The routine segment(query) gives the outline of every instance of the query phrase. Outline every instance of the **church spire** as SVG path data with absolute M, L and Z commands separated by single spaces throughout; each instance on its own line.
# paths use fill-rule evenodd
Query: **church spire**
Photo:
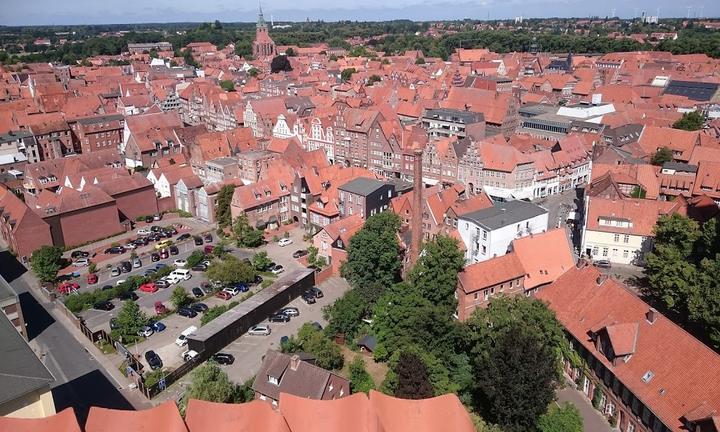
M 260 1 L 258 1 L 258 5 L 259 9 L 258 19 L 257 26 L 260 27 L 265 27 L 266 25 L 262 9 L 262 5 L 261 5 Z

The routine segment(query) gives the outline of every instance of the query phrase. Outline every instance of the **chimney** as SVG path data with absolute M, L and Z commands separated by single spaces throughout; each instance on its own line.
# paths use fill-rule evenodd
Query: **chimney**
M 605 274 L 599 274 L 596 280 L 597 285 L 600 286 L 607 280 L 608 276 Z
M 291 356 L 290 361 L 290 366 L 291 370 L 296 371 L 297 371 L 298 368 L 301 361 L 299 355 L 295 354 Z
M 656 321 L 658 312 L 653 307 L 649 308 L 645 315 L 647 320 L 649 324 L 652 324 Z
M 422 237 L 422 212 L 423 194 L 422 171 L 422 150 L 417 148 L 414 152 L 414 165 L 413 174 L 414 178 L 413 195 L 412 221 L 411 228 L 411 247 L 410 266 L 415 265 L 420 252 Z

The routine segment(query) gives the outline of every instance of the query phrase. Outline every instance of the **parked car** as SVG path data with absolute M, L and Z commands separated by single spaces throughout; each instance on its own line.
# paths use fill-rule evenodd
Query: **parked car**
M 193 350 L 189 350 L 182 353 L 182 359 L 186 362 L 190 361 L 197 357 L 198 355 L 199 354 L 195 351 Z
M 193 287 L 191 291 L 195 298 L 200 298 L 204 296 L 205 294 L 205 292 L 199 287 Z
M 117 280 L 115 284 L 117 286 L 119 286 L 125 283 L 127 281 L 124 279 L 119 279 L 121 280 Z
M 140 236 L 143 236 L 151 234 L 151 230 L 146 228 L 142 228 L 138 230 L 137 230 L 136 234 Z
M 225 292 L 233 296 L 234 296 L 238 295 L 241 291 L 240 288 L 233 286 L 231 287 L 227 287 L 223 289 L 223 292 Z
M 316 321 L 312 323 L 312 326 L 319 331 L 322 330 L 323 330 L 323 326 L 319 323 Z
M 152 262 L 156 262 L 160 260 L 161 259 L 159 254 L 157 253 L 152 253 L 151 256 L 151 260 Z
M 252 327 L 248 330 L 248 335 L 253 335 L 266 336 L 271 334 L 271 330 L 269 326 L 263 324 L 259 324 Z
M 171 284 L 164 279 L 160 279 L 156 281 L 155 284 L 158 288 L 163 289 L 168 288 L 170 285 Z
M 111 285 L 105 285 L 100 289 L 104 291 L 113 289 L 115 288 Z
M 597 260 L 593 262 L 593 265 L 599 268 L 607 268 L 607 269 L 611 268 L 611 262 L 608 260 Z
M 290 317 L 286 315 L 279 313 L 277 313 L 272 315 L 268 318 L 269 323 L 270 322 L 288 322 L 290 321 Z
M 233 296 L 229 293 L 224 291 L 218 291 L 215 296 L 224 300 L 230 300 L 232 297 Z
M 133 261 L 133 268 L 138 268 L 142 267 L 142 262 L 139 258 L 135 258 Z
M 153 221 L 153 217 L 151 216 L 146 216 L 144 219 L 145 222 L 148 223 L 152 223 Z
M 135 301 L 139 299 L 138 295 L 133 291 L 130 291 L 119 294 L 119 298 L 122 300 L 130 300 Z
M 230 365 L 234 363 L 234 357 L 232 354 L 226 353 L 217 353 L 212 356 L 212 360 L 216 362 L 221 365 Z
M 161 332 L 165 330 L 166 328 L 165 324 L 159 321 L 151 321 L 149 324 L 150 327 L 156 332 Z
M 155 268 L 158 270 L 169 267 L 168 266 L 168 265 L 164 263 L 159 263 L 155 265 Z
M 183 316 L 189 318 L 193 318 L 197 316 L 197 312 L 194 310 L 188 307 L 180 307 L 182 308 L 178 308 L 178 315 Z
M 132 271 L 132 264 L 128 261 L 122 261 L 119 266 L 121 270 L 122 273 L 127 273 L 131 271 Z
M 246 284 L 242 283 L 237 283 L 233 285 L 232 286 L 232 287 L 237 289 L 241 292 L 247 292 L 249 291 L 249 287 Z
M 154 309 L 156 314 L 159 315 L 169 312 L 166 306 L 160 301 L 156 301 L 154 304 Z
M 142 284 L 139 288 L 139 290 L 145 292 L 149 293 L 153 293 L 158 291 L 158 288 L 156 284 L 152 282 Z
M 214 247 L 213 245 L 205 245 L 204 249 L 204 253 L 206 254 L 210 254 L 213 253 Z
M 80 250 L 76 250 L 71 253 L 71 259 L 76 260 L 74 259 L 81 258 L 86 258 L 90 256 L 89 252 L 84 251 Z
M 316 298 L 323 298 L 324 294 L 323 293 L 318 287 L 314 286 L 307 290 Z
M 296 317 L 300 315 L 299 310 L 298 308 L 294 307 L 285 307 L 278 312 L 289 317 Z
M 261 284 L 263 282 L 263 278 L 259 275 L 256 275 L 253 282 L 255 284 Z
M 103 252 L 106 254 L 121 254 L 125 253 L 126 249 L 122 246 L 114 246 L 109 248 L 108 248 Z
M 308 254 L 308 251 L 303 249 L 302 249 L 294 252 L 292 256 L 294 257 L 292 258 L 300 258 Z
M 181 268 L 179 268 L 175 270 L 169 275 L 180 280 L 189 280 L 192 276 L 190 270 Z
M 187 261 L 184 259 L 178 259 L 173 262 L 173 265 L 178 268 L 185 268 L 187 265 Z
M 94 284 L 98 282 L 98 278 L 97 274 L 93 273 L 89 273 L 87 276 L 87 283 L 90 284 Z
M 171 245 L 173 243 L 169 240 L 165 240 L 158 243 L 154 246 L 156 250 L 163 249 Z
M 162 368 L 163 366 L 162 360 L 158 354 L 151 350 L 150 350 L 145 353 L 145 358 L 148 364 L 152 370 L 154 370 Z
M 112 302 L 108 301 L 102 301 L 94 304 L 93 307 L 94 309 L 108 311 L 112 310 L 115 306 Z
M 271 270 L 272 273 L 277 275 L 285 271 L 283 266 L 278 264 Z
M 153 268 L 149 268 L 145 270 L 144 275 L 146 277 L 152 276 L 153 274 L 157 272 L 157 270 Z
M 191 270 L 196 271 L 202 272 L 207 270 L 208 268 L 209 267 L 205 264 L 203 262 L 192 267 Z
M 191 234 L 187 233 L 184 233 L 177 237 L 177 241 L 183 241 L 187 239 L 191 238 Z
M 74 282 L 64 282 L 57 287 L 57 292 L 61 294 L 66 295 L 76 291 L 79 289 L 79 284 Z
M 178 247 L 173 245 L 168 248 L 170 254 L 173 255 L 178 255 L 179 253 L 179 249 L 177 248 Z
M 160 214 L 154 214 L 153 216 L 153 220 L 156 221 L 158 221 L 162 219 L 162 215 Z
M 207 243 L 211 242 L 213 241 L 213 237 L 212 234 L 208 233 L 206 233 L 205 235 L 204 233 L 203 240 Z
M 283 247 L 287 246 L 293 243 L 293 240 L 289 238 L 283 238 L 278 241 L 278 246 Z
M 175 342 L 175 344 L 179 346 L 183 346 L 187 344 L 187 337 L 197 331 L 197 327 L 195 326 L 190 326 L 181 332 L 181 333 L 178 337 Z
M 73 265 L 79 267 L 89 266 L 91 262 L 89 258 L 85 257 L 81 258 L 79 258 L 73 262 Z
M 160 255 L 161 259 L 165 259 L 169 258 L 169 251 L 166 249 L 161 249 L 160 251 Z
M 111 269 L 111 273 L 110 276 L 112 277 L 116 277 L 120 275 L 121 274 L 121 270 L 119 267 L 115 267 Z
M 149 326 L 143 326 L 138 332 L 138 336 L 141 336 L 147 338 L 151 336 L 154 332 L 153 328 Z
M 137 246 L 145 246 L 150 242 L 149 237 L 139 237 L 132 241 Z
M 307 304 L 312 304 L 316 303 L 316 300 L 314 295 L 306 291 L 306 292 L 303 293 L 301 297 L 306 303 Z
M 133 250 L 137 248 L 137 245 L 133 242 L 135 241 L 128 241 L 124 246 L 126 249 Z
M 207 305 L 203 303 L 194 303 L 189 306 L 192 310 L 193 310 L 199 313 L 203 313 L 207 311 L 209 309 Z
M 160 232 L 162 229 L 162 227 L 155 225 L 154 225 L 150 227 L 151 232 L 154 233 Z
M 119 328 L 119 325 L 117 323 L 117 319 L 115 318 L 111 318 L 109 321 L 109 325 L 111 330 L 115 330 L 115 329 Z
M 193 238 L 195 246 L 203 245 L 203 241 L 202 237 L 198 236 L 194 236 Z

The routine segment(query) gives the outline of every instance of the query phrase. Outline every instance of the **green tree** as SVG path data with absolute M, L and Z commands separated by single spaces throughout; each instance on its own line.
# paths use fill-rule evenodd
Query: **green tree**
M 329 321 L 327 331 L 329 335 L 343 334 L 347 340 L 353 340 L 357 335 L 358 330 L 364 322 L 360 321 L 368 314 L 368 302 L 360 295 L 356 289 L 347 292 L 333 304 L 326 306 L 323 310 L 325 319 Z
M 30 264 L 31 268 L 40 281 L 45 282 L 54 282 L 60 269 L 62 268 L 62 249 L 58 247 L 50 246 L 45 245 L 34 251 L 30 259 Z
M 235 90 L 235 85 L 233 81 L 231 80 L 223 80 L 221 81 L 220 82 L 220 87 L 227 92 L 234 92 Z
M 259 70 L 256 68 L 251 68 L 247 71 L 247 75 L 250 77 L 257 77 L 259 73 Z
M 301 326 L 296 337 L 291 337 L 289 343 L 283 348 L 287 348 L 288 352 L 296 352 L 301 350 L 310 353 L 316 357 L 316 362 L 319 367 L 330 370 L 340 370 L 343 366 L 344 360 L 339 346 L 327 338 L 325 334 L 310 323 L 306 323 Z
M 425 299 L 436 305 L 446 307 L 450 315 L 456 308 L 456 300 L 454 296 L 457 285 L 458 273 L 463 269 L 465 262 L 463 253 L 458 247 L 458 241 L 451 237 L 440 235 L 433 240 L 424 244 L 422 252 L 409 277 L 410 283 L 417 287 Z
M 117 315 L 116 319 L 117 327 L 114 331 L 116 336 L 120 336 L 122 341 L 126 343 L 131 342 L 135 340 L 139 331 L 146 325 L 147 325 L 148 319 L 147 315 L 140 309 L 138 304 L 131 300 L 126 300 Z
M 209 322 L 215 319 L 224 313 L 229 309 L 227 305 L 220 305 L 209 308 L 202 316 L 201 319 L 201 325 L 205 325 Z
M 677 249 L 682 256 L 687 258 L 692 254 L 695 243 L 700 237 L 700 232 L 698 223 L 687 217 L 676 213 L 671 215 L 661 215 L 656 223 L 654 230 L 655 235 L 654 239 L 657 244 L 668 246 Z
M 697 288 L 688 299 L 688 309 L 692 320 L 700 324 L 715 349 L 720 348 L 720 282 L 717 275 L 720 274 L 720 255 L 716 255 L 714 259 L 703 259 L 700 264 L 698 280 L 696 284 Z
M 415 60 L 415 64 L 418 65 L 424 65 L 426 63 L 424 58 L 423 57 L 419 57 Z
M 665 146 L 658 149 L 651 159 L 651 163 L 654 165 L 661 166 L 665 163 L 673 160 L 673 155 L 672 150 Z
M 546 414 L 541 416 L 538 423 L 538 428 L 540 432 L 583 432 L 583 419 L 578 409 L 573 405 L 567 402 L 561 406 L 557 406 L 553 404 Z
M 183 398 L 181 404 L 182 412 L 187 405 L 187 402 L 191 399 L 196 399 L 213 402 L 226 403 L 242 402 L 242 391 L 234 384 L 230 380 L 228 376 L 216 362 L 206 362 L 195 369 L 192 377 L 192 381 Z
M 237 217 L 233 223 L 233 231 L 237 246 L 242 247 L 259 247 L 263 242 L 264 237 L 262 231 L 258 230 L 251 226 L 250 226 L 247 214 L 243 213 Z
M 697 289 L 697 270 L 694 264 L 688 261 L 688 257 L 677 248 L 662 244 L 658 244 L 653 251 L 645 255 L 645 272 L 648 277 L 649 284 L 645 291 L 660 301 L 670 310 L 675 312 L 684 320 L 688 318 L 689 299 L 694 296 Z
M 507 431 L 517 432 L 534 430 L 541 415 L 545 413 L 549 404 L 553 401 L 558 377 L 557 357 L 550 345 L 536 334 L 527 330 L 527 326 L 516 323 L 491 342 L 488 351 L 479 354 L 476 360 L 476 383 L 481 396 L 482 404 L 490 419 L 495 421 Z
M 154 59 L 157 58 L 158 58 L 158 54 L 157 50 L 153 49 L 152 48 L 149 52 L 149 56 Z
M 382 80 L 382 79 L 379 75 L 375 74 L 374 74 L 370 76 L 367 81 L 367 86 L 372 86 L 377 82 L 381 82 Z
M 230 205 L 234 191 L 235 185 L 225 185 L 219 190 L 216 202 L 217 207 L 216 212 L 216 219 L 219 227 L 223 228 L 231 225 L 231 220 Z
M 205 254 L 200 250 L 194 250 L 188 257 L 186 261 L 187 261 L 187 267 L 193 267 L 201 263 L 205 258 Z
M 206 273 L 208 280 L 218 281 L 225 285 L 232 285 L 238 283 L 248 283 L 253 281 L 256 274 L 251 265 L 244 261 L 239 260 L 238 258 L 232 255 L 227 255 L 224 259 L 220 260 L 216 259 L 210 265 Z
M 426 367 L 421 358 L 411 352 L 402 351 L 400 354 L 394 370 L 397 377 L 397 384 L 394 395 L 397 397 L 405 399 L 425 399 L 433 396 L 433 387 L 429 379 Z
M 360 355 L 356 355 L 354 359 L 349 366 L 349 374 L 348 378 L 350 382 L 352 392 L 357 393 L 362 392 L 367 393 L 371 390 L 376 388 L 373 380 L 369 373 L 367 372 L 364 359 Z
M 703 128 L 704 120 L 704 116 L 700 112 L 696 111 L 691 111 L 693 112 L 684 113 L 680 119 L 673 124 L 673 128 L 678 129 L 689 131 L 695 131 L 699 130 Z
M 285 55 L 289 57 L 294 57 L 298 55 L 292 47 L 288 47 L 285 52 Z
M 188 294 L 185 288 L 181 286 L 176 286 L 173 290 L 171 294 L 170 300 L 176 309 L 186 306 L 192 303 L 192 298 Z
M 292 67 L 288 58 L 286 55 L 278 55 L 272 59 L 271 64 L 271 73 L 277 73 L 283 71 L 287 72 L 292 71 Z
M 341 273 L 354 288 L 377 282 L 386 287 L 400 281 L 400 272 L 402 265 L 400 255 L 400 249 L 397 238 L 397 233 L 400 226 L 400 218 L 392 212 L 382 212 L 368 218 L 363 228 L 356 233 L 350 240 L 348 247 L 348 259 L 341 268 Z
M 353 74 L 357 72 L 355 68 L 347 68 L 342 70 L 341 75 L 341 79 L 346 82 L 350 80 Z
M 263 271 L 267 270 L 272 261 L 269 257 L 267 251 L 261 251 L 253 255 L 252 260 L 252 264 L 256 271 Z

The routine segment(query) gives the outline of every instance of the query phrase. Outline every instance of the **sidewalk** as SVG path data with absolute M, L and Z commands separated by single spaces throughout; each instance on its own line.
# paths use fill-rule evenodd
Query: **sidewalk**
M 557 392 L 557 403 L 569 402 L 577 408 L 583 418 L 583 430 L 586 432 L 612 432 L 613 430 L 605 419 L 581 393 L 568 384 L 562 389 Z

